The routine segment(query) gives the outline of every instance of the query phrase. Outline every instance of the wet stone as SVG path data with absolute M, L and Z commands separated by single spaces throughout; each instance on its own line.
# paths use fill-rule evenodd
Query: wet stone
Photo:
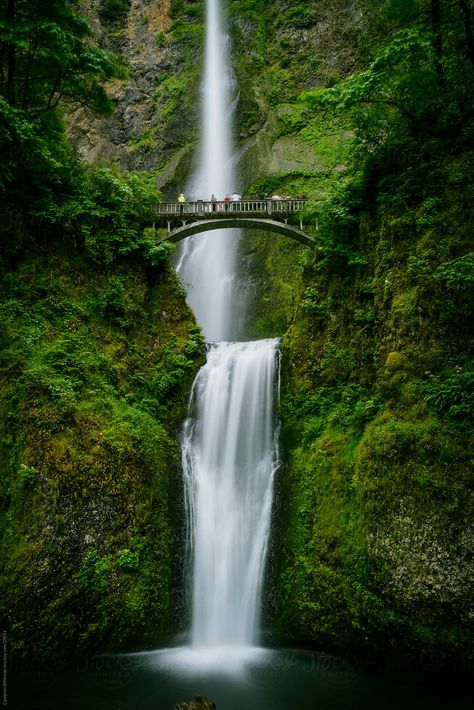
M 216 705 L 205 697 L 201 695 L 196 695 L 193 701 L 187 702 L 180 702 L 175 705 L 175 710 L 216 710 Z

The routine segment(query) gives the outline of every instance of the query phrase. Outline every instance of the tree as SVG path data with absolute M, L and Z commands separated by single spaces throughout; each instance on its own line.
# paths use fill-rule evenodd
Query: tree
M 70 101 L 89 106 L 102 112 L 113 110 L 101 82 L 119 74 L 119 66 L 110 54 L 94 46 L 92 42 L 90 29 L 79 13 L 77 0 L 21 0 L 2 0 L 0 7 L 0 92 L 11 104 L 28 111 L 33 119 L 57 107 L 61 101 Z
M 463 15 L 464 29 L 466 41 L 467 49 L 467 55 L 471 63 L 474 63 L 474 38 L 472 24 L 472 20 L 471 11 L 467 0 L 459 0 L 459 6 Z
M 447 0 L 421 0 L 405 4 L 394 0 L 387 0 L 384 4 L 386 16 L 391 24 L 391 32 L 366 69 L 350 77 L 332 89 L 322 89 L 305 93 L 305 100 L 314 107 L 335 106 L 342 110 L 356 109 L 358 120 L 364 131 L 376 125 L 382 143 L 395 133 L 399 136 L 406 134 L 424 140 L 432 136 L 456 136 L 473 117 L 474 79 L 471 55 L 472 30 L 469 9 L 464 1 L 454 2 Z
M 122 74 L 122 70 L 112 55 L 95 46 L 88 25 L 80 14 L 78 0 L 0 0 L 0 233 L 11 243 L 17 244 L 28 230 L 24 227 L 32 220 L 52 224 L 61 202 L 76 189 L 80 168 L 64 137 L 64 126 L 61 119 L 61 104 L 75 105 L 80 104 L 102 113 L 109 113 L 114 108 L 103 86 L 106 80 Z

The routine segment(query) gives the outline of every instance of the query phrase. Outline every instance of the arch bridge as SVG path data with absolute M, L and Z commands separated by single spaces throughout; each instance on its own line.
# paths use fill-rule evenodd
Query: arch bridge
M 258 229 L 282 234 L 310 247 L 315 245 L 315 238 L 304 231 L 301 213 L 307 204 L 307 200 L 279 199 L 262 200 L 216 201 L 203 201 L 167 203 L 160 203 L 156 211 L 160 223 L 166 222 L 168 234 L 161 238 L 160 242 L 167 241 L 175 243 L 193 235 L 214 230 L 232 228 L 243 228 Z M 289 223 L 289 219 L 298 221 L 299 227 Z

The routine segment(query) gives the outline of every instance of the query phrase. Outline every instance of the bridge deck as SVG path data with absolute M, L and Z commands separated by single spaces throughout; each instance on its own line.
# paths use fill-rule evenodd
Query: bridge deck
M 233 217 L 247 217 L 251 215 L 266 216 L 287 216 L 300 213 L 307 204 L 307 200 L 278 199 L 262 200 L 216 201 L 198 201 L 177 203 L 160 203 L 157 208 L 157 215 L 170 219 L 174 217 L 182 218 L 186 217 L 203 218 L 207 219 L 227 217 L 231 212 Z

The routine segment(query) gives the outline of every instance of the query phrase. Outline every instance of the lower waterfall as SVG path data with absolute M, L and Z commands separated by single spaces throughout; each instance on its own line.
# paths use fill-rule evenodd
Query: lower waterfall
M 279 380 L 279 355 L 277 338 L 252 342 L 234 343 L 221 342 L 210 346 L 206 365 L 202 368 L 195 381 L 190 401 L 190 416 L 184 427 L 182 450 L 188 525 L 188 548 L 192 562 L 192 646 L 214 648 L 223 646 L 246 647 L 254 645 L 258 642 L 262 580 L 270 525 L 274 475 L 278 464 L 278 448 L 275 421 L 275 403 Z

